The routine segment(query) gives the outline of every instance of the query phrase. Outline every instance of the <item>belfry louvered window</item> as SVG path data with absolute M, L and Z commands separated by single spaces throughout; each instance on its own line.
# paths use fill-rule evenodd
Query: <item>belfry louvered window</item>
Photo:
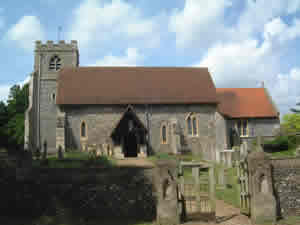
M 58 71 L 61 67 L 61 59 L 57 56 L 53 56 L 50 61 L 49 68 L 49 70 L 56 71 Z

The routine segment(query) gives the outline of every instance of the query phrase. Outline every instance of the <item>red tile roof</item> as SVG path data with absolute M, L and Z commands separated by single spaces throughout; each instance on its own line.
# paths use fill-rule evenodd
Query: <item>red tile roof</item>
M 265 117 L 263 118 L 270 117 L 278 117 L 279 114 L 272 102 L 272 101 L 268 94 L 264 88 L 217 88 L 217 97 L 220 103 L 218 106 L 218 111 L 222 114 L 229 117 L 234 118 L 252 118 Z
M 79 67 L 77 68 L 65 68 L 59 73 L 58 80 L 58 85 L 57 104 L 148 104 L 171 104 L 208 103 L 217 104 L 216 89 L 207 68 L 191 68 L 169 67 Z

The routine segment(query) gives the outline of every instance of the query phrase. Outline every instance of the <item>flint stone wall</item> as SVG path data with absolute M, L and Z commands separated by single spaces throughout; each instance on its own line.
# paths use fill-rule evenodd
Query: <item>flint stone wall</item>
M 296 216 L 300 216 L 300 158 L 296 159 L 286 159 L 272 160 L 273 172 L 274 191 L 277 198 L 278 210 L 278 214 L 284 217 L 293 215 Z
M 203 104 L 199 105 L 152 105 L 149 110 L 150 116 L 150 135 L 152 152 L 173 153 L 171 137 L 172 138 L 170 126 L 172 118 L 177 120 L 181 136 L 181 146 L 190 150 L 196 155 L 202 154 L 205 159 L 215 160 L 216 156 L 215 150 L 216 146 L 216 131 L 215 118 L 216 106 Z M 106 143 L 104 142 L 109 142 L 110 136 L 113 130 L 117 125 L 123 114 L 127 110 L 127 105 L 107 105 L 85 106 L 66 106 L 62 109 L 66 114 L 66 148 L 73 148 L 80 149 L 81 145 L 80 134 L 80 125 L 82 121 L 85 121 L 87 128 L 87 139 L 86 141 L 88 145 Z M 186 117 L 191 113 L 197 114 L 198 122 L 199 136 L 195 137 L 191 137 L 187 135 Z M 147 127 L 146 116 L 146 107 L 143 105 L 133 105 L 133 110 L 145 127 Z M 161 144 L 161 126 L 163 123 L 167 124 L 167 144 Z
M 17 174 L 8 176 L 9 172 L 5 171 L 5 175 L 0 172 L 3 178 L 0 183 L 1 197 L 2 201 L 10 204 L 4 204 L 0 209 L 4 215 L 8 215 L 12 212 L 15 217 L 36 214 L 51 213 L 55 207 L 52 203 L 53 199 L 58 199 L 66 208 L 71 209 L 74 215 L 93 217 L 100 217 L 105 219 L 122 218 L 155 220 L 156 214 L 156 190 L 154 184 L 154 168 L 131 168 L 123 167 L 121 168 L 103 168 L 99 169 L 95 168 L 48 168 L 34 169 L 22 179 L 15 180 Z M 18 204 L 13 204 L 16 200 Z

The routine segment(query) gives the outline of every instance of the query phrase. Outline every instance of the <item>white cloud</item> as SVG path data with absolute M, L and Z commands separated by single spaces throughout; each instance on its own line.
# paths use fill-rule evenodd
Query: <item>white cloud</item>
M 268 1 L 264 1 L 258 0 L 257 1 L 251 0 L 247 0 L 246 4 L 245 9 L 241 14 L 238 20 L 237 28 L 239 35 L 244 36 L 251 35 L 255 34 L 264 30 L 264 25 L 272 19 L 276 17 L 292 14 L 296 13 L 300 8 L 300 0 L 284 0 L 286 1 L 278 0 L 272 0 L 272 4 Z
M 296 103 L 299 102 L 300 90 L 299 88 L 300 84 L 300 68 L 296 67 L 291 69 L 288 73 L 284 74 L 279 74 L 274 77 L 274 81 L 273 82 L 268 84 L 269 89 L 272 95 L 276 101 L 275 101 L 280 108 L 283 113 L 288 113 L 290 109 L 290 108 L 295 107 Z
M 293 80 L 300 81 L 300 69 L 298 68 L 293 68 L 290 72 L 290 78 Z
M 14 41 L 21 47 L 27 50 L 32 50 L 34 46 L 34 41 L 37 40 L 44 40 L 45 38 L 45 34 L 42 26 L 38 18 L 34 16 L 23 16 L 16 24 L 9 29 L 6 35 L 7 39 L 13 41 Z
M 138 49 L 134 48 L 128 48 L 125 56 L 118 56 L 108 55 L 103 58 L 103 59 L 96 61 L 96 63 L 91 66 L 136 66 L 138 62 L 142 60 L 143 58 L 143 57 L 138 51 Z
M 79 41 L 80 45 L 85 47 L 93 44 L 93 42 L 101 43 L 115 39 L 119 41 L 124 40 L 129 40 L 142 41 L 146 43 L 145 47 L 151 47 L 156 46 L 159 42 L 159 24 L 156 17 L 146 18 L 143 15 L 141 9 L 137 8 L 125 1 L 121 0 L 113 0 L 109 3 L 102 0 L 85 0 L 74 12 L 74 24 L 72 24 L 71 29 L 68 35 L 70 39 L 75 39 Z
M 11 85 L 0 85 L 0 101 L 2 101 L 6 102 L 8 99 L 9 92 Z
M 243 7 L 236 19 L 237 23 L 230 26 L 225 24 L 226 19 L 225 16 L 226 11 L 237 4 L 238 0 L 213 0 L 209 1 L 195 0 L 185 0 L 185 4 L 183 10 L 176 9 L 171 13 L 169 24 L 169 30 L 174 33 L 175 31 L 177 47 L 181 48 L 190 47 L 194 48 L 194 46 L 208 48 L 215 42 L 220 40 L 225 42 L 240 41 L 251 38 L 254 38 L 265 30 L 264 25 L 274 18 L 293 14 L 299 11 L 300 7 L 300 0 L 272 0 L 272 2 L 261 0 L 246 0 Z M 291 37 L 297 30 L 293 30 L 290 35 Z M 279 24 L 271 24 L 274 26 Z
M 273 39 L 278 41 L 281 43 L 295 39 L 299 37 L 300 35 L 300 20 L 298 19 L 294 19 L 291 25 L 289 26 L 282 21 L 281 18 L 274 18 L 274 19 L 267 23 L 264 27 L 264 38 L 270 40 L 268 39 Z
M 191 46 L 196 42 L 200 40 L 204 45 L 208 42 L 216 40 L 216 37 L 224 36 L 224 32 L 226 32 L 225 27 L 222 22 L 226 8 L 231 6 L 231 2 L 228 0 L 212 0 L 208 1 L 196 0 L 186 0 L 185 2 L 184 9 L 180 10 L 179 9 L 175 9 L 170 17 L 169 24 L 169 30 L 176 33 L 176 43 L 178 47 L 182 47 Z
M 203 57 L 201 61 L 194 66 L 203 66 L 208 67 L 218 87 L 254 87 L 258 82 L 270 79 L 268 76 L 276 67 L 276 60 L 274 63 L 270 57 L 272 51 L 271 44 L 266 42 L 259 46 L 257 40 L 250 39 L 242 42 L 235 42 L 228 44 L 223 44 L 221 43 L 217 44 L 208 50 L 207 54 Z

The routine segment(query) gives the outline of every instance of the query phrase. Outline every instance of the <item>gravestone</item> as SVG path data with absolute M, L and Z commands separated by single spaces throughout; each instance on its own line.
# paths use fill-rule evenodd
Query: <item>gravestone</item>
M 261 137 L 257 137 L 257 145 L 254 150 L 248 155 L 247 159 L 249 171 L 249 190 L 251 198 L 251 218 L 253 222 L 258 224 L 263 223 L 274 223 L 276 220 L 276 202 L 274 194 L 273 187 L 271 171 L 271 161 L 263 151 L 261 144 Z
M 47 157 L 47 141 L 44 141 L 43 148 L 43 153 L 42 158 L 44 161 Z
M 296 150 L 295 155 L 298 157 L 300 157 L 300 145 L 299 145 Z
M 170 160 L 158 161 L 157 164 L 155 179 L 155 183 L 157 194 L 157 216 L 156 225 L 178 225 L 180 222 L 180 214 L 178 200 L 178 196 L 177 189 L 178 191 L 177 176 L 177 165 L 176 161 Z

